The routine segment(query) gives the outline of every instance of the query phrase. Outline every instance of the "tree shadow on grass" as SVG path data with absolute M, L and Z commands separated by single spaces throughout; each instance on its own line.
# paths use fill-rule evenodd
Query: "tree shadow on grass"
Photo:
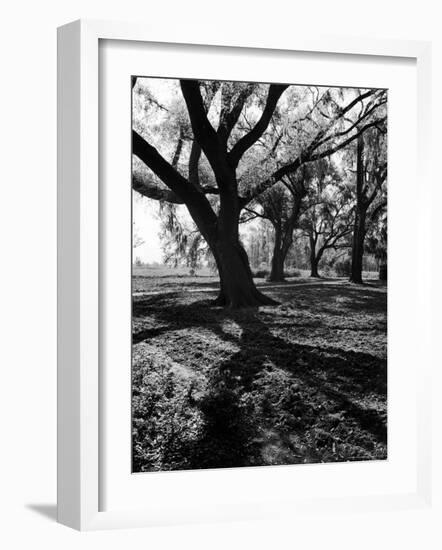
M 285 371 L 303 384 L 331 399 L 347 413 L 355 416 L 382 441 L 386 441 L 386 432 L 378 427 L 383 422 L 377 422 L 372 413 L 367 411 L 367 422 L 364 421 L 365 410 L 357 404 L 357 398 L 363 398 L 371 394 L 386 397 L 387 386 L 386 361 L 368 353 L 344 349 L 288 342 L 284 339 L 274 335 L 260 318 L 257 312 L 250 311 L 247 315 L 236 316 L 236 320 L 242 327 L 242 335 L 239 344 L 242 350 L 219 368 L 237 373 L 245 389 L 250 388 L 257 376 L 267 366 Z
M 180 302 L 184 292 L 170 292 L 156 295 L 133 298 L 133 319 L 142 319 L 150 316 L 152 320 L 149 327 L 143 327 L 143 323 L 133 331 L 133 344 L 156 337 L 175 329 L 194 328 L 207 328 L 223 338 L 230 338 L 222 329 L 222 322 L 229 317 L 237 321 L 242 315 L 222 308 L 212 307 L 211 300 L 215 297 L 216 292 L 193 295 L 190 302 Z M 286 306 L 298 312 L 306 311 L 317 316 L 332 316 L 345 318 L 347 314 L 385 314 L 387 307 L 387 296 L 377 284 L 373 288 L 357 287 L 348 283 L 316 282 L 311 283 L 288 285 L 268 294 L 282 303 L 282 312 Z M 291 319 L 292 325 L 309 329 L 318 327 L 324 322 L 318 318 Z M 353 330 L 350 326 L 346 330 Z
M 331 461 L 343 459 L 334 450 L 337 440 L 353 447 L 344 458 L 353 460 L 383 457 L 372 455 L 376 445 L 384 448 L 387 441 L 386 414 L 359 403 L 373 393 L 382 401 L 386 401 L 386 363 L 368 354 L 338 350 L 324 354 L 323 350 L 315 347 L 288 343 L 271 333 L 255 312 L 233 316 L 243 329 L 239 344 L 241 349 L 229 359 L 209 372 L 207 390 L 198 405 L 204 416 L 204 429 L 200 437 L 187 452 L 191 455 L 188 460 L 193 468 L 208 468 Z M 348 430 L 341 429 L 338 436 L 334 436 L 333 431 L 339 423 L 348 424 Z M 268 447 L 273 447 L 269 456 Z
M 279 299 L 283 302 L 290 301 L 294 302 L 299 309 L 307 309 L 319 313 L 340 315 L 346 311 L 356 313 L 360 312 L 383 313 L 386 311 L 387 303 L 387 296 L 384 288 L 377 285 L 369 285 L 357 286 L 346 283 L 327 282 L 320 282 L 306 283 L 302 285 L 293 285 L 278 290 Z
M 212 300 L 208 298 L 180 304 L 177 300 L 183 293 L 175 293 L 144 297 L 133 301 L 133 318 L 151 317 L 152 321 L 149 328 L 143 328 L 142 323 L 138 330 L 133 330 L 132 339 L 133 344 L 168 333 L 172 330 L 191 328 L 196 329 L 201 328 L 208 329 L 225 340 L 231 339 L 222 328 L 222 321 L 231 317 L 230 313 L 225 309 L 218 307 L 212 307 Z
M 386 399 L 386 364 L 370 354 L 339 349 L 327 350 L 314 346 L 289 343 L 271 332 L 255 312 L 235 317 L 243 330 L 239 345 L 241 350 L 216 368 L 209 378 L 211 382 L 201 407 L 206 419 L 204 437 L 197 444 L 198 451 L 196 463 L 201 467 L 212 467 L 283 463 L 315 462 L 340 460 L 342 455 L 333 451 L 333 444 L 340 440 L 352 447 L 346 457 L 350 459 L 377 458 L 372 452 L 376 445 L 385 446 L 387 437 L 386 414 L 361 404 L 371 394 L 382 401 Z M 332 431 L 341 422 L 341 433 L 336 438 Z M 264 428 L 276 441 L 271 442 L 263 433 Z M 228 402 L 223 401 L 227 390 L 220 391 L 220 387 L 228 389 Z
M 224 340 L 234 343 L 239 350 L 223 361 L 215 361 L 205 369 L 205 392 L 192 400 L 192 406 L 199 410 L 204 426 L 198 437 L 180 450 L 185 468 L 210 468 L 385 458 L 387 438 L 386 400 L 387 392 L 387 361 L 375 354 L 337 347 L 331 340 L 329 345 L 289 341 L 274 330 L 271 309 L 231 311 L 208 307 L 207 301 L 171 305 L 170 296 L 140 301 L 134 308 L 138 316 L 151 315 L 164 326 L 149 335 L 154 338 L 178 327 L 210 330 Z M 298 297 L 292 289 L 290 296 L 292 307 L 300 308 L 299 300 L 310 302 L 312 310 L 336 314 L 341 308 L 343 291 L 342 285 L 324 285 L 311 284 L 310 296 L 304 287 Z M 359 289 L 345 288 L 344 308 L 373 313 L 385 312 L 384 296 L 373 296 L 368 289 L 367 300 Z M 223 328 L 226 319 L 239 327 L 239 338 L 225 333 Z
M 385 313 L 387 308 L 387 297 L 385 285 L 370 283 L 362 285 L 354 285 L 345 281 L 341 281 L 334 279 L 322 279 L 318 281 L 288 282 L 282 285 L 259 285 L 259 289 L 283 304 L 291 304 L 295 307 L 325 314 L 343 314 L 350 312 Z M 180 311 L 185 306 L 187 312 L 182 312 L 191 316 L 193 311 L 197 312 L 201 306 L 210 307 L 210 302 L 216 295 L 216 289 L 193 294 L 191 303 L 179 303 L 180 298 L 187 293 L 183 289 L 175 291 L 159 293 L 154 295 L 144 295 L 133 298 L 133 316 L 143 315 L 158 309 L 164 310 L 165 307 L 176 308 Z M 214 307 L 212 311 L 218 311 Z

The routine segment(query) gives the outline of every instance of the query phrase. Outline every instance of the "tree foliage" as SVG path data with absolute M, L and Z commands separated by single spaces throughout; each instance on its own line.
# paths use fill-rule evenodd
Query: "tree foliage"
M 275 280 L 283 279 L 284 262 L 293 243 L 293 235 L 304 207 L 310 212 L 303 217 L 303 229 L 309 228 L 321 255 L 348 234 L 351 196 L 342 176 L 340 185 L 335 177 L 333 191 L 320 172 L 335 165 L 330 157 L 350 155 L 355 143 L 364 142 L 368 152 L 364 165 L 364 191 L 356 184 L 356 209 L 364 200 L 377 209 L 377 199 L 386 175 L 386 155 L 381 136 L 385 136 L 387 91 L 374 89 L 359 89 L 211 81 L 180 80 L 156 81 L 141 78 L 133 81 L 133 189 L 142 195 L 170 206 L 162 207 L 166 258 L 175 262 L 181 257 L 196 265 L 209 248 L 220 275 L 221 287 L 218 303 L 234 307 L 270 303 L 254 286 L 248 259 L 239 235 L 239 225 L 258 218 L 270 221 L 274 231 L 272 269 Z M 185 204 L 193 225 L 185 229 L 177 223 L 176 207 Z M 312 195 L 322 202 L 312 206 Z

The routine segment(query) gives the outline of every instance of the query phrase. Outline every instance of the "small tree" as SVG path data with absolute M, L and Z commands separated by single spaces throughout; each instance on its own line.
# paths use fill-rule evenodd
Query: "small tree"
M 273 226 L 273 249 L 272 253 L 269 280 L 275 282 L 284 281 L 284 266 L 287 255 L 293 243 L 293 233 L 297 225 L 302 206 L 302 201 L 306 193 L 302 176 L 304 168 L 295 175 L 284 177 L 282 181 L 260 195 L 252 206 L 244 208 L 253 217 L 258 217 L 268 221 Z
M 325 252 L 331 249 L 336 250 L 340 247 L 349 245 L 341 242 L 350 235 L 351 231 L 353 206 L 351 199 L 351 194 L 345 182 L 341 182 L 341 177 L 332 161 L 323 161 L 316 164 L 316 170 L 311 172 L 313 177 L 309 183 L 309 192 L 306 209 L 301 219 L 300 225 L 304 236 L 308 238 L 311 272 L 310 277 L 319 277 L 319 264 Z

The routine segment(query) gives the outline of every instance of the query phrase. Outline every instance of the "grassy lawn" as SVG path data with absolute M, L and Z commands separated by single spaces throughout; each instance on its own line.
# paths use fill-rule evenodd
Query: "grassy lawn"
M 299 277 L 281 285 L 257 281 L 262 290 L 282 303 L 277 307 L 232 311 L 210 307 L 210 300 L 216 296 L 217 279 L 209 273 L 196 277 L 159 271 L 155 273 L 133 272 L 133 471 L 228 467 L 377 459 L 387 457 L 386 287 L 374 281 L 361 286 L 352 285 L 343 279 L 311 279 Z

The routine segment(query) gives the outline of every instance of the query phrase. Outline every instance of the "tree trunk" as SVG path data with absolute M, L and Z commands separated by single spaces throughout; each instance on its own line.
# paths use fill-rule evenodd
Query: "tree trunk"
M 365 234 L 366 216 L 367 205 L 366 204 L 366 195 L 364 187 L 365 178 L 364 155 L 364 142 L 363 135 L 360 135 L 357 140 L 356 162 L 357 166 L 356 175 L 356 208 L 353 237 L 352 250 L 352 256 L 350 282 L 362 284 L 362 265 Z
M 365 210 L 361 209 L 356 212 L 353 237 L 351 270 L 350 281 L 354 283 L 362 284 L 362 266 L 364 249 L 365 229 L 366 214 Z
M 316 240 L 312 237 L 314 236 L 310 236 L 310 260 L 311 272 L 310 277 L 317 278 L 319 278 L 319 274 L 318 269 L 319 259 L 316 255 Z
M 271 271 L 269 277 L 269 281 L 276 282 L 284 282 L 284 265 L 285 257 L 284 253 L 282 249 L 282 236 L 280 227 L 276 226 L 274 234 L 274 245 L 273 254 L 271 262 Z
M 277 302 L 261 293 L 256 287 L 253 278 L 248 259 L 247 254 L 239 241 L 233 242 L 224 237 L 219 239 L 217 242 L 210 245 L 218 267 L 220 279 L 220 291 L 219 295 L 215 301 L 215 305 L 224 306 L 231 308 L 252 307 L 257 307 L 263 305 L 277 305 Z
M 281 282 L 285 281 L 284 272 L 284 264 L 293 242 L 293 233 L 299 218 L 302 200 L 306 194 L 305 191 L 300 191 L 297 195 L 289 217 L 285 221 L 281 220 L 279 211 L 275 213 L 272 209 L 267 213 L 271 215 L 270 219 L 274 229 L 274 242 L 273 255 L 271 261 L 271 269 L 269 281 L 276 282 Z
M 274 249 L 271 265 L 271 271 L 268 280 L 272 282 L 285 282 L 284 273 L 284 263 L 285 257 L 284 259 L 283 253 L 281 249 Z
M 239 211 L 234 201 L 230 203 L 223 197 L 217 224 L 207 224 L 205 220 L 200 217 L 198 211 L 194 212 L 189 208 L 190 213 L 209 246 L 214 257 L 218 270 L 220 281 L 220 292 L 213 304 L 231 308 L 254 307 L 265 305 L 277 305 L 277 302 L 261 293 L 255 285 L 247 254 L 239 240 L 238 221 L 235 211 Z
M 254 126 L 252 130 L 238 140 L 233 148 L 228 150 L 227 143 L 249 93 L 241 94 L 227 110 L 222 105 L 219 128 L 215 130 L 207 117 L 207 107 L 201 94 L 200 83 L 196 80 L 185 79 L 180 81 L 181 90 L 186 104 L 194 139 L 199 147 L 192 147 L 188 180 L 162 157 L 160 153 L 132 129 L 132 151 L 186 206 L 192 218 L 211 249 L 218 267 L 220 279 L 220 294 L 216 302 L 232 308 L 276 304 L 273 300 L 263 295 L 255 286 L 247 255 L 239 240 L 239 215 L 243 203 L 238 194 L 238 184 L 236 174 L 237 167 L 244 153 L 258 141 L 268 127 L 280 97 L 288 86 L 277 84 L 270 85 L 263 113 Z M 216 214 L 200 185 L 198 174 L 199 148 L 205 155 L 213 171 L 219 193 L 219 212 Z M 176 156 L 176 164 L 181 153 L 182 141 Z
M 310 277 L 315 278 L 319 278 L 318 265 L 316 258 L 311 260 L 311 272 Z

